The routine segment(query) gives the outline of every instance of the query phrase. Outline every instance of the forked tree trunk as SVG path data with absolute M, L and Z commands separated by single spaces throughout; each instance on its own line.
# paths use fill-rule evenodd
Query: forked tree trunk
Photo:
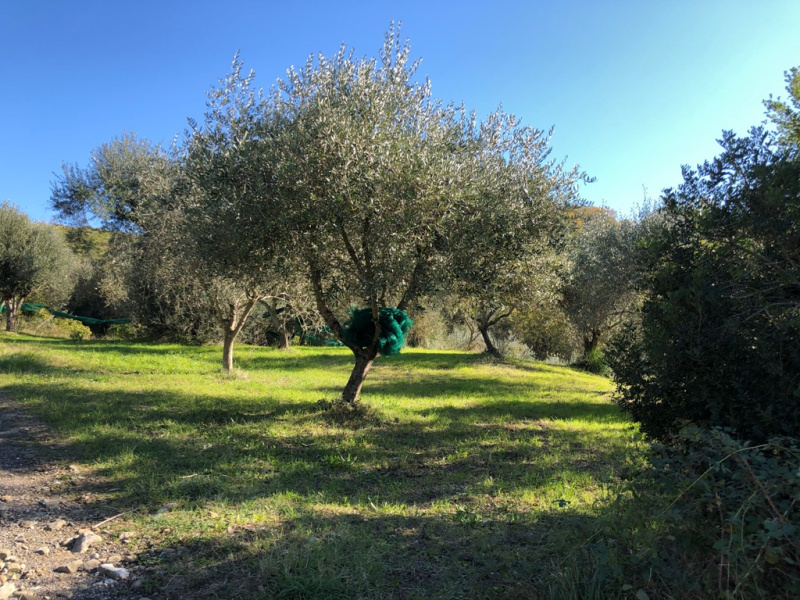
M 276 300 L 272 300 L 268 305 L 270 314 L 270 322 L 274 330 L 278 336 L 276 345 L 280 349 L 288 349 L 290 345 L 290 340 L 287 329 L 287 324 L 284 319 L 278 316 L 278 309 Z
M 495 347 L 491 339 L 489 334 L 489 330 L 488 326 L 485 327 L 479 326 L 479 329 L 484 341 L 486 348 L 486 352 L 490 355 L 498 359 L 502 359 L 502 355 L 500 351 Z
M 355 357 L 355 364 L 348 381 L 342 393 L 342 401 L 352 404 L 358 401 L 366 377 L 377 355 L 376 351 L 368 349 L 354 351 Z
M 231 373 L 233 369 L 233 350 L 234 342 L 241 330 L 250 314 L 258 299 L 257 295 L 249 298 L 240 313 L 238 304 L 233 301 L 229 303 L 229 311 L 227 317 L 222 319 L 222 324 L 224 333 L 223 342 L 223 352 L 222 365 L 224 370 Z
M 583 337 L 584 352 L 584 356 L 588 355 L 592 351 L 596 349 L 599 343 L 600 334 L 597 330 L 593 330 L 588 333 L 585 333 Z

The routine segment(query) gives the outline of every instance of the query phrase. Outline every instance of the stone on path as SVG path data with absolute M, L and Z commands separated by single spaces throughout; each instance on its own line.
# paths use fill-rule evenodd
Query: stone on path
M 97 559 L 91 559 L 83 563 L 82 569 L 87 572 L 91 572 L 99 568 L 101 561 Z
M 0 600 L 8 600 L 16 590 L 16 585 L 10 582 L 0 585 Z
M 72 574 L 76 573 L 83 564 L 81 560 L 74 560 L 64 565 L 60 566 L 55 569 L 55 572 L 61 573 Z
M 52 531 L 58 531 L 67 525 L 67 521 L 61 519 L 57 519 L 57 520 L 45 525 L 44 530 L 49 532 Z
M 104 563 L 99 566 L 99 570 L 100 574 L 115 580 L 121 580 L 128 579 L 129 575 L 129 571 L 125 569 L 120 567 L 116 567 L 110 563 Z
M 71 542 L 70 551 L 74 553 L 85 553 L 90 547 L 92 545 L 102 540 L 100 536 L 90 531 L 87 531 L 82 533 Z

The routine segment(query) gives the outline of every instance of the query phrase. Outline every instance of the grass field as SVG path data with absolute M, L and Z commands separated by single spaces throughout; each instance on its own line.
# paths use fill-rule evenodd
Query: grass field
M 85 464 L 101 483 L 96 497 L 119 511 L 134 510 L 114 524 L 118 531 L 136 529 L 140 546 L 188 548 L 177 560 L 160 559 L 154 551 L 148 563 L 157 568 L 148 586 L 155 590 L 168 583 L 179 597 L 328 599 L 383 598 L 544 598 L 556 595 L 553 578 L 558 566 L 569 562 L 572 549 L 592 534 L 593 520 L 616 494 L 639 436 L 611 402 L 609 380 L 567 368 L 532 362 L 496 363 L 476 354 L 413 350 L 377 361 L 365 384 L 362 400 L 372 409 L 370 419 L 343 424 L 329 420 L 319 401 L 334 399 L 347 379 L 352 362 L 346 349 L 238 347 L 236 378 L 220 374 L 220 348 L 102 341 L 83 342 L 2 334 L 0 350 L 0 388 L 44 419 L 66 449 L 64 459 Z

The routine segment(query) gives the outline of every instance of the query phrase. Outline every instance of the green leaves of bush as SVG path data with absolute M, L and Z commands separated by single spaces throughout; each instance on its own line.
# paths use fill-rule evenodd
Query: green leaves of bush
M 719 598 L 775 597 L 800 597 L 800 452 L 797 440 L 776 437 L 761 445 L 751 446 L 732 438 L 727 431 L 718 428 L 708 431 L 692 427 L 686 429 L 668 446 L 658 446 L 652 469 L 645 476 L 654 478 L 663 493 L 672 494 L 681 490 L 662 514 L 692 550 L 686 559 L 696 567 L 711 558 L 715 569 L 706 572 L 706 585 L 714 587 Z

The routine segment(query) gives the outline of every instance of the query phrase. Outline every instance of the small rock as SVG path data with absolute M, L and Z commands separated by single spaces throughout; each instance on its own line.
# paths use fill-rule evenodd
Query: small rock
M 76 573 L 82 565 L 82 561 L 78 560 L 74 560 L 64 565 L 60 566 L 55 569 L 55 572 L 61 573 L 72 574 Z
M 70 551 L 74 553 L 84 553 L 88 550 L 90 546 L 102 540 L 100 536 L 90 531 L 87 531 L 80 534 L 73 542 L 70 547 Z
M 129 571 L 125 569 L 120 567 L 116 567 L 112 564 L 108 563 L 104 563 L 99 566 L 99 572 L 103 575 L 112 579 L 117 580 L 121 580 L 128 579 L 129 575 Z
M 113 564 L 118 563 L 122 561 L 122 559 L 121 555 L 116 554 L 114 555 L 109 556 L 105 562 Z
M 49 547 L 42 547 L 40 548 L 39 548 L 34 551 L 36 554 L 43 555 L 47 555 L 51 552 Z
M 132 539 L 136 537 L 136 532 L 131 531 L 122 532 L 119 536 L 120 541 L 124 543 L 128 542 Z
M 6 549 L 0 549 L 0 560 L 5 560 L 10 556 L 12 556 L 12 552 L 10 550 Z
M 36 600 L 36 596 L 33 593 L 29 592 L 19 592 L 14 596 L 15 600 Z
M 101 561 L 96 559 L 92 559 L 83 563 L 82 570 L 87 572 L 91 572 L 97 569 L 101 565 Z
M 61 519 L 57 520 L 45 525 L 44 528 L 45 531 L 60 531 L 63 527 L 67 525 L 67 521 Z
M 96 553 L 92 553 L 89 558 L 92 559 L 98 559 L 100 558 L 100 554 L 95 552 Z
M 73 464 L 68 467 L 71 472 L 76 473 L 80 471 L 80 467 L 76 465 Z
M 132 553 L 131 553 L 124 555 L 122 563 L 123 562 L 132 563 L 137 561 L 137 555 Z
M 0 600 L 8 600 L 11 596 L 17 589 L 15 584 L 11 583 L 3 583 L 0 587 Z

